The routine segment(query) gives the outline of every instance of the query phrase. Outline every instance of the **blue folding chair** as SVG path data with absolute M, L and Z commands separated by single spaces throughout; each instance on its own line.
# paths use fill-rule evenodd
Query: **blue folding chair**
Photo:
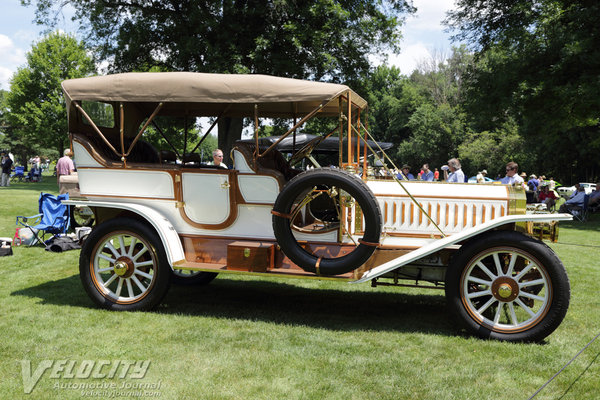
M 24 166 L 15 166 L 13 174 L 10 177 L 11 182 L 13 182 L 17 180 L 20 182 L 24 180 L 25 179 L 24 174 Z
M 16 216 L 16 225 L 30 230 L 37 239 L 31 242 L 30 246 L 37 243 L 45 245 L 45 234 L 53 234 L 52 238 L 66 233 L 70 224 L 70 218 L 69 207 L 60 201 L 69 199 L 69 194 L 67 193 L 56 196 L 48 193 L 41 193 L 39 199 L 39 214 L 30 217 L 20 216 Z M 38 236 L 41 231 L 42 237 Z

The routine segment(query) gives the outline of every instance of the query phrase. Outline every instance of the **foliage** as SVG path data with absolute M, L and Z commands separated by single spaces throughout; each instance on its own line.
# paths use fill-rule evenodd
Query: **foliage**
M 217 148 L 217 140 L 214 135 L 215 129 L 205 138 L 197 149 L 196 146 L 208 130 L 212 122 L 210 121 L 172 117 L 157 116 L 154 121 L 159 130 L 153 124 L 149 125 L 142 137 L 154 146 L 157 150 L 170 150 L 175 152 L 180 155 L 191 152 L 196 148 L 194 152 L 202 155 L 211 154 L 213 150 Z M 164 136 L 159 132 L 164 132 Z M 164 138 L 168 137 L 168 141 Z
M 4 123 L 10 127 L 7 131 L 7 139 L 15 153 L 20 155 L 23 159 L 41 152 L 45 148 L 53 148 L 61 155 L 67 141 L 67 118 L 65 104 L 60 84 L 65 79 L 82 77 L 94 72 L 94 64 L 83 45 L 72 36 L 53 31 L 33 46 L 32 50 L 27 55 L 27 64 L 19 69 L 11 79 L 10 92 L 6 95 L 4 119 Z
M 425 97 L 420 94 L 415 86 L 406 77 L 401 75 L 399 69 L 395 67 L 379 66 L 373 71 L 365 85 L 367 94 L 366 99 L 369 104 L 369 130 L 374 137 L 379 140 L 398 144 L 409 137 L 410 131 L 407 125 L 410 117 L 420 105 L 426 101 Z
M 540 166 L 531 165 L 529 154 L 525 152 L 523 139 L 518 133 L 518 128 L 515 123 L 507 123 L 496 131 L 472 132 L 468 132 L 463 141 L 458 148 L 458 155 L 464 167 L 472 173 L 486 169 L 489 177 L 494 178 L 499 175 L 504 177 L 505 165 L 510 161 L 517 160 L 521 170 L 532 171 Z
M 136 0 L 115 2 L 82 0 L 21 0 L 24 5 L 36 4 L 37 22 L 52 25 L 63 6 L 70 5 L 77 10 L 75 18 L 86 33 L 88 42 L 94 45 L 99 59 L 110 60 L 109 72 L 153 69 L 227 73 L 260 73 L 288 77 L 349 83 L 356 88 L 360 77 L 370 69 L 369 56 L 378 55 L 384 57 L 388 50 L 397 52 L 401 35 L 399 30 L 404 14 L 415 12 L 408 0 L 345 0 L 341 2 L 329 0 L 291 1 L 274 0 L 262 2 L 242 0 L 209 1 L 201 0 L 176 1 L 166 0 Z M 240 119 L 225 117 L 219 125 L 219 147 L 231 148 L 235 140 L 241 138 L 243 124 Z
M 411 80 L 420 91 L 426 96 L 436 105 L 449 104 L 452 106 L 459 106 L 464 100 L 464 86 L 467 73 L 473 62 L 473 55 L 468 50 L 464 44 L 458 47 L 453 47 L 450 55 L 448 56 L 442 52 L 434 51 L 431 53 L 429 58 L 425 58 L 420 62 L 418 70 L 411 75 Z
M 463 142 L 465 129 L 464 118 L 459 109 L 452 107 L 448 104 L 443 104 L 437 107 L 431 104 L 422 104 L 411 116 L 407 125 L 411 132 L 410 138 L 400 144 L 397 155 L 401 162 L 417 167 L 424 163 L 429 163 L 433 167 L 445 164 L 449 158 L 458 156 L 458 146 Z
M 123 71 L 149 68 L 156 65 L 172 70 L 182 70 L 206 72 L 261 73 L 319 80 L 346 81 L 355 79 L 370 68 L 369 55 L 384 55 L 388 49 L 397 50 L 400 37 L 399 26 L 403 20 L 403 14 L 413 12 L 413 7 L 406 0 L 348 0 L 340 2 L 327 0 L 250 2 L 245 0 L 207 1 L 193 0 L 177 2 L 167 0 L 114 2 L 81 0 L 21 0 L 24 5 L 36 4 L 38 22 L 51 24 L 59 9 L 68 4 L 77 9 L 76 18 L 87 32 L 89 40 L 94 43 L 101 59 L 112 59 L 110 70 Z
M 600 149 L 600 143 L 597 139 L 600 128 L 600 99 L 597 94 L 600 90 L 599 70 L 600 66 L 600 26 L 597 22 L 597 16 L 600 12 L 600 3 L 593 0 L 536 0 L 496 0 L 492 1 L 460 0 L 456 11 L 450 13 L 447 23 L 458 31 L 457 37 L 473 43 L 478 62 L 470 74 L 468 112 L 473 116 L 478 130 L 493 130 L 510 118 L 514 118 L 529 147 L 537 147 L 537 161 L 540 165 L 550 158 L 557 165 L 565 166 L 576 162 L 578 170 L 573 175 L 564 170 L 560 172 L 563 179 L 589 179 L 600 174 L 596 157 L 589 157 L 590 150 L 596 154 Z

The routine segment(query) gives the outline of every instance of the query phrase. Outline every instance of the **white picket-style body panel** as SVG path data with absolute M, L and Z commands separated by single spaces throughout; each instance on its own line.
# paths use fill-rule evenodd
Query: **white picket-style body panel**
M 382 215 L 384 244 L 392 244 L 389 239 L 398 234 L 409 238 L 412 234 L 416 237 L 441 236 L 441 232 L 436 228 L 435 223 L 440 228 L 444 235 L 453 235 L 465 229 L 508 215 L 509 194 L 506 186 L 498 185 L 457 184 L 415 182 L 402 182 L 418 203 L 414 202 L 399 184 L 393 181 L 369 181 L 368 185 L 376 196 Z M 431 221 L 425 214 L 430 215 Z

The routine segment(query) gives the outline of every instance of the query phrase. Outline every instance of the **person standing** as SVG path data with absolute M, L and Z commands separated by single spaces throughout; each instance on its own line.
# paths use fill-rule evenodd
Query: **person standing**
M 442 170 L 444 170 L 444 178 L 447 182 L 452 183 L 465 183 L 465 176 L 461 168 L 460 162 L 457 158 L 453 158 L 448 161 L 448 166 L 442 166 Z M 449 169 L 450 175 L 448 172 Z
M 60 183 L 60 175 L 71 175 L 75 169 L 74 164 L 71 158 L 73 154 L 70 149 L 66 148 L 63 153 L 64 155 L 57 161 L 56 168 L 57 182 Z
M 430 182 L 434 180 L 434 173 L 429 169 L 429 165 L 428 163 L 424 163 L 422 167 L 423 174 L 422 175 L 422 180 L 424 181 L 428 181 Z
M 518 173 L 518 164 L 512 161 L 506 164 L 506 176 L 500 180 L 502 184 L 515 185 L 519 185 L 525 189 L 524 180 Z
M 536 192 L 538 191 L 539 183 L 539 182 L 536 175 L 535 174 L 531 174 L 527 183 L 529 190 Z
M 434 179 L 435 181 L 439 181 L 439 172 L 438 168 L 435 168 L 434 173 Z
M 7 153 L 3 152 L 0 154 L 1 160 L 1 175 L 0 186 L 6 187 L 10 186 L 10 176 L 13 162 Z

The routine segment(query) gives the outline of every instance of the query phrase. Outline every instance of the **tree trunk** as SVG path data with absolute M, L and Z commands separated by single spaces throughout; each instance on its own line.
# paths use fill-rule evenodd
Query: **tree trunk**
M 223 162 L 229 166 L 233 165 L 230 157 L 230 153 L 235 141 L 240 140 L 243 126 L 243 118 L 237 118 L 225 117 L 227 118 L 222 118 L 218 124 L 218 146 L 223 152 L 224 157 Z

